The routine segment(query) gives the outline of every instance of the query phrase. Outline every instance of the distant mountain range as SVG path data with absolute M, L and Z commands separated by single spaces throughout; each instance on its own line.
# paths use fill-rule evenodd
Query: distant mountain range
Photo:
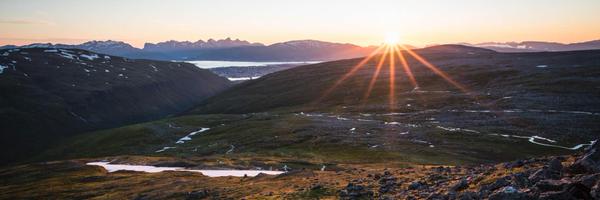
M 0 47 L 0 49 L 21 48 L 62 48 L 81 49 L 106 54 L 126 57 L 131 58 L 138 58 L 160 60 L 224 60 L 247 61 L 324 61 L 358 57 L 364 56 L 373 50 L 374 47 L 363 47 L 351 44 L 336 43 L 313 40 L 298 40 L 266 45 L 259 43 L 252 43 L 244 40 L 225 38 L 227 39 L 216 40 L 210 39 L 206 41 L 200 40 L 195 42 L 183 41 L 168 41 L 156 43 L 146 43 L 142 49 L 133 47 L 129 44 L 123 42 L 110 40 L 104 41 L 92 41 L 76 45 L 41 43 L 19 46 L 9 45 Z
M 547 51 L 551 52 L 556 51 L 566 51 L 587 50 L 600 49 L 600 40 L 589 41 L 583 42 L 566 44 L 553 42 L 534 41 L 514 42 L 507 42 L 503 43 L 497 42 L 490 42 L 474 44 L 462 43 L 464 45 L 485 48 L 493 50 L 500 52 L 540 52 Z
M 156 43 L 147 43 L 140 49 L 124 42 L 111 40 L 103 41 L 91 41 L 76 45 L 38 43 L 22 46 L 8 45 L 0 47 L 0 49 L 41 47 L 46 48 L 66 48 L 81 49 L 106 54 L 134 58 L 161 60 L 219 60 L 242 61 L 327 61 L 359 57 L 365 56 L 374 50 L 375 46 L 365 47 L 347 43 L 337 43 L 314 40 L 295 40 L 267 45 L 236 39 L 227 38 L 218 40 L 210 39 L 206 41 L 200 40 L 194 42 L 173 40 Z M 566 51 L 600 49 L 600 40 L 566 44 L 551 42 L 533 41 L 501 43 L 497 42 L 477 43 L 479 44 L 459 43 L 463 45 L 484 48 L 500 52 L 532 52 L 555 51 Z

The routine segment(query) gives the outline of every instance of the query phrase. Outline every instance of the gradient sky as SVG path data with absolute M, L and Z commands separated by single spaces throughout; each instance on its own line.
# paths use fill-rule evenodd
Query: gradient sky
M 398 34 L 402 43 L 418 45 L 465 42 L 512 41 L 538 40 L 564 42 L 573 42 L 600 39 L 600 0 L 409 0 L 375 0 L 363 1 L 339 0 L 142 0 L 0 0 L 0 44 L 25 44 L 40 42 L 80 43 L 89 40 L 122 40 L 140 48 L 146 42 L 158 42 L 172 39 L 194 41 L 201 39 L 230 37 L 268 44 L 295 39 L 315 39 L 328 41 L 353 43 L 361 45 L 375 45 L 381 43 L 386 34 L 393 32 Z

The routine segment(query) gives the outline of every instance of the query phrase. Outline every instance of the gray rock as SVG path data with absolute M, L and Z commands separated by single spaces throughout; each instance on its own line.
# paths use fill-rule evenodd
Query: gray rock
M 570 182 L 563 180 L 559 180 L 545 179 L 547 180 L 542 180 L 536 183 L 535 186 L 538 190 L 542 192 L 551 191 L 558 191 L 563 190 L 566 186 L 570 184 Z
M 514 185 L 520 188 L 526 188 L 531 186 L 531 184 L 528 178 L 527 173 L 523 172 L 521 172 L 512 175 L 512 180 L 511 180 Z
M 554 158 L 549 162 L 548 169 L 549 170 L 553 172 L 557 172 L 560 173 L 562 171 L 563 167 L 561 162 L 560 159 L 556 158 Z
M 546 167 L 543 168 L 538 170 L 531 175 L 529 177 L 529 181 L 533 184 L 537 183 L 539 181 L 547 179 L 560 179 L 560 172 L 558 172 L 551 170 Z
M 600 173 L 600 145 L 598 141 L 599 140 L 596 140 L 593 145 L 587 148 L 586 149 L 584 155 L 582 156 L 577 160 L 575 162 L 570 168 L 572 172 L 579 173 Z
M 352 200 L 357 199 L 372 199 L 373 195 L 373 192 L 361 185 L 357 185 L 352 183 L 349 183 L 346 187 L 346 188 L 340 191 L 339 195 L 340 199 Z
M 408 190 L 415 190 L 426 189 L 428 186 L 420 181 L 416 181 L 414 182 L 413 182 L 408 186 Z
M 384 174 L 384 176 L 379 179 L 380 189 L 379 187 L 379 192 L 384 194 L 389 192 L 394 191 L 397 186 L 397 178 L 391 175 L 392 174 L 386 171 Z
M 210 195 L 208 190 L 201 190 L 197 191 L 190 192 L 186 195 L 186 199 L 188 200 L 199 199 L 203 199 L 209 197 Z
M 468 191 L 466 192 L 464 192 L 459 195 L 458 199 L 461 200 L 478 200 L 482 199 L 477 193 Z
M 511 186 L 507 186 L 502 188 L 490 195 L 489 200 L 524 200 L 535 199 L 526 193 L 522 192 Z
M 581 184 L 589 188 L 591 188 L 595 185 L 597 184 L 600 179 L 600 173 L 596 173 L 598 174 L 594 174 L 583 176 L 580 180 Z
M 591 192 L 590 193 L 593 199 L 600 199 L 600 183 L 599 181 L 596 185 L 591 188 Z
M 450 188 L 451 191 L 460 191 L 465 189 L 469 187 L 469 183 L 466 179 L 462 179 L 459 181 Z
M 508 181 L 509 177 L 502 177 L 504 178 L 499 178 L 494 182 L 490 184 L 482 186 L 482 190 L 494 191 L 505 186 L 507 186 L 511 183 Z

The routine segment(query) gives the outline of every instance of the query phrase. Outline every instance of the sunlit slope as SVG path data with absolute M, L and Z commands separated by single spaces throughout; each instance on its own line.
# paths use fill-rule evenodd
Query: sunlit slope
M 397 111 L 417 109 L 405 107 L 407 102 L 411 102 L 419 109 L 438 108 L 454 108 L 489 105 L 504 108 L 529 108 L 570 109 L 594 111 L 600 111 L 598 91 L 600 59 L 600 51 L 555 52 L 549 53 L 497 53 L 489 50 L 455 45 L 444 45 L 414 51 L 456 82 L 464 87 L 465 92 L 428 68 L 409 54 L 403 53 L 419 87 L 417 91 L 396 57 L 393 83 Z M 327 109 L 331 106 L 356 106 L 357 111 L 361 110 L 360 106 L 365 105 L 364 109 L 389 110 L 387 103 L 390 93 L 390 58 L 385 60 L 368 98 L 364 99 L 377 68 L 379 56 L 375 56 L 334 88 L 332 88 L 363 60 L 362 58 L 330 62 L 300 67 L 276 73 L 242 84 L 209 99 L 193 110 L 192 113 L 239 113 L 258 112 L 287 107 L 294 107 L 299 110 L 312 108 L 319 109 Z M 499 101 L 502 97 L 512 97 L 512 101 Z
M 578 151 L 598 137 L 600 114 L 598 105 L 599 65 L 600 51 L 506 54 L 459 46 L 442 46 L 415 51 L 430 67 L 425 67 L 410 54 L 403 53 L 418 88 L 414 86 L 399 58 L 395 58 L 394 95 L 390 97 L 390 63 L 376 55 L 361 68 L 353 68 L 364 59 L 345 60 L 301 67 L 275 73 L 237 86 L 208 100 L 188 115 L 135 125 L 89 133 L 73 138 L 45 153 L 40 159 L 85 158 L 126 155 L 167 156 L 174 158 L 203 159 L 207 156 L 216 159 L 261 159 L 280 162 L 307 162 L 316 169 L 323 163 L 380 163 L 391 162 L 452 164 L 503 161 L 543 155 L 569 154 Z M 191 136 L 191 140 L 181 143 L 177 142 L 194 132 L 206 128 L 210 130 Z M 378 63 L 381 63 L 379 75 L 374 77 Z M 222 112 L 234 114 L 206 114 Z

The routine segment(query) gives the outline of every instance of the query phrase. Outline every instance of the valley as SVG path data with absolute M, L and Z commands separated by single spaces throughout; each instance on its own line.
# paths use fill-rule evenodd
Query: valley
M 387 55 L 375 55 L 368 61 L 362 58 L 319 63 L 295 67 L 236 84 L 175 115 L 119 127 L 85 132 L 60 139 L 42 152 L 23 161 L 23 165 L 5 166 L 0 172 L 4 182 L 5 197 L 84 198 L 144 198 L 253 198 L 280 199 L 331 198 L 354 199 L 344 195 L 356 195 L 365 197 L 428 198 L 432 195 L 460 195 L 450 191 L 467 174 L 480 174 L 466 191 L 478 191 L 492 180 L 522 172 L 523 168 L 503 170 L 495 163 L 528 160 L 528 176 L 558 154 L 565 164 L 576 159 L 569 155 L 581 153 L 598 139 L 600 113 L 595 85 L 600 81 L 596 68 L 600 63 L 600 51 L 551 52 L 539 53 L 500 53 L 488 50 L 456 45 L 443 45 L 414 51 L 445 72 L 458 87 L 432 72 L 419 60 L 407 55 L 406 60 L 418 85 L 411 81 L 404 70 L 392 70 L 389 60 L 379 61 Z M 442 182 L 430 180 L 437 170 L 446 170 L 446 166 L 469 166 L 449 169 Z M 433 186 L 425 191 L 410 188 L 416 183 Z M 227 173 L 234 176 L 210 177 L 213 172 Z M 173 181 L 180 183 L 181 187 L 163 187 Z M 258 174 L 251 170 L 257 170 L 280 175 Z M 377 65 L 384 66 L 374 80 Z M 477 196 L 492 195 L 497 188 Z M 47 189 L 34 189 L 45 185 L 54 185 Z M 22 190 L 34 190 L 34 194 L 21 193 Z M 51 171 L 42 176 L 34 171 Z M 31 184 L 22 184 L 20 180 L 32 180 Z M 143 187 L 132 186 L 144 183 Z

